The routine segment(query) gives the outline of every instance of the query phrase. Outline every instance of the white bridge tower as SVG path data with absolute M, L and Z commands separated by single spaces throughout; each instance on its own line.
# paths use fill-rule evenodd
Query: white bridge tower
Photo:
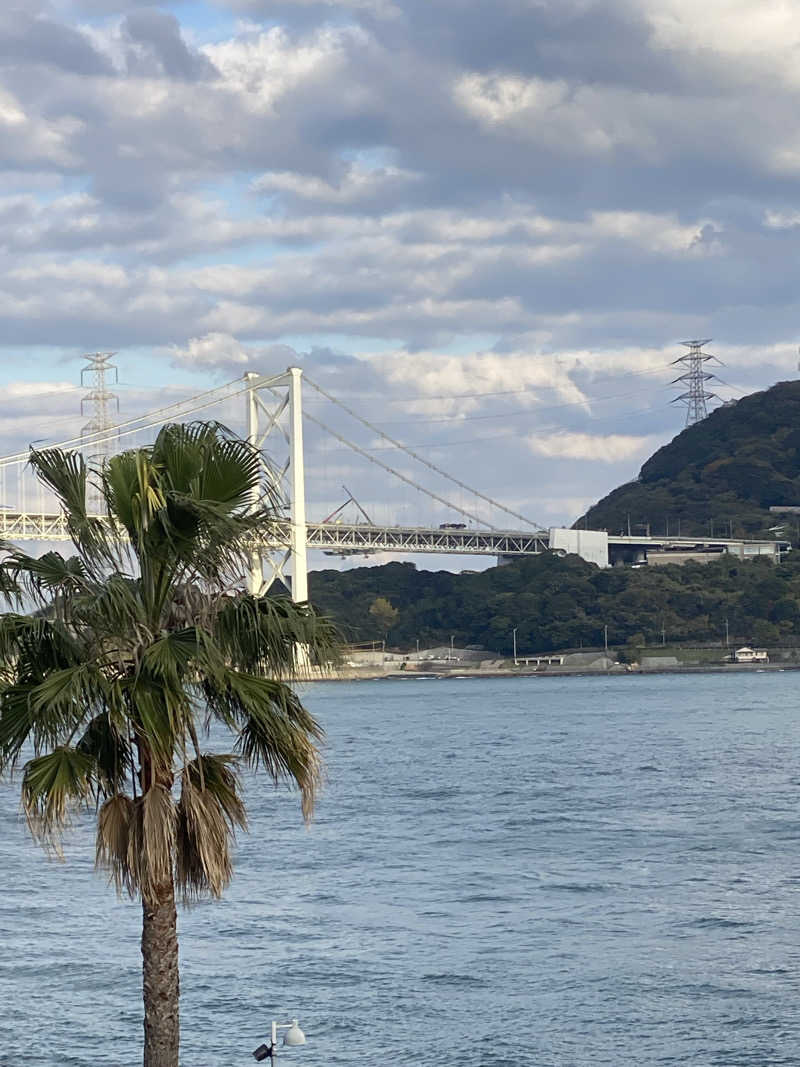
M 278 577 L 290 587 L 292 599 L 296 602 L 305 602 L 308 598 L 307 523 L 305 501 L 302 396 L 302 369 L 290 366 L 282 375 L 266 377 L 253 372 L 246 372 L 247 440 L 262 453 L 264 476 L 271 483 L 275 495 L 289 513 L 289 539 L 285 550 L 265 555 L 257 548 L 252 553 L 247 585 L 250 593 L 259 594 Z M 277 455 L 271 464 L 263 454 L 266 442 L 283 438 L 287 447 L 287 457 L 281 467 Z M 264 561 L 270 562 L 271 573 L 265 581 Z M 284 569 L 288 564 L 292 577 L 286 575 Z

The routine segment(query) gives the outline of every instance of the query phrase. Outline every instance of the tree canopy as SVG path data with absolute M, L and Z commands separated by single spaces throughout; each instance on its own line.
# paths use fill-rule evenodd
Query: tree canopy
M 380 640 L 385 632 L 370 610 L 376 598 L 388 598 L 399 614 L 386 635 L 389 646 L 411 650 L 418 638 L 423 645 L 447 644 L 452 633 L 459 645 L 479 645 L 494 653 L 510 654 L 515 626 L 520 650 L 542 651 L 603 645 L 603 626 L 607 626 L 610 644 L 621 645 L 640 632 L 648 643 L 661 642 L 663 632 L 669 642 L 721 642 L 727 617 L 730 634 L 759 643 L 800 640 L 800 554 L 792 553 L 778 566 L 764 559 L 743 562 L 725 554 L 710 562 L 648 567 L 601 569 L 573 555 L 561 557 L 548 553 L 477 573 L 420 572 L 411 563 L 397 563 L 342 572 L 327 570 L 310 574 L 310 596 L 321 611 L 335 619 L 350 642 Z
M 695 534 L 761 537 L 773 526 L 786 522 L 786 537 L 797 543 L 800 516 L 779 517 L 769 511 L 770 506 L 800 506 L 800 381 L 781 382 L 768 389 L 712 411 L 706 419 L 687 428 L 645 462 L 636 480 L 618 487 L 592 507 L 574 524 L 576 528 L 605 529 L 617 535 L 631 527 L 636 534 L 648 525 L 654 534 L 678 533 Z

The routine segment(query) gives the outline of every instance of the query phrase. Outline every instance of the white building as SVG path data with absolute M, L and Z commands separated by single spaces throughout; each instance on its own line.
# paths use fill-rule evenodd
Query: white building
M 768 663 L 769 661 L 767 650 L 755 650 L 749 647 L 743 647 L 735 651 L 734 656 L 735 663 Z

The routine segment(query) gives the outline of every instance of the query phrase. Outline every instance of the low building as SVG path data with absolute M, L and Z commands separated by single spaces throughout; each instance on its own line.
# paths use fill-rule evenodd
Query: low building
M 757 650 L 745 646 L 735 651 L 733 660 L 737 663 L 769 663 L 769 658 L 766 650 Z

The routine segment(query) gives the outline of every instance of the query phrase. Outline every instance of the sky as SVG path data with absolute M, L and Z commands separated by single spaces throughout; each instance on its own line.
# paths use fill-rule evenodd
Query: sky
M 442 470 L 544 526 L 570 524 L 593 501 L 636 474 L 643 460 L 682 428 L 685 410 L 671 403 L 681 340 L 712 337 L 720 399 L 733 399 L 798 374 L 797 258 L 800 229 L 800 0 L 409 0 L 224 0 L 158 4 L 126 0 L 10 0 L 0 11 L 0 444 L 3 453 L 79 430 L 81 353 L 115 350 L 121 418 L 240 377 L 248 369 L 275 374 L 291 363 L 394 439 L 408 443 Z M 352 492 L 377 522 L 460 522 L 461 513 L 423 496 L 310 424 L 307 430 L 310 514 L 321 519 Z M 519 525 L 394 449 L 384 439 L 307 390 L 310 410 L 366 451 L 484 521 Z M 243 409 L 229 406 L 219 416 L 235 423 Z

